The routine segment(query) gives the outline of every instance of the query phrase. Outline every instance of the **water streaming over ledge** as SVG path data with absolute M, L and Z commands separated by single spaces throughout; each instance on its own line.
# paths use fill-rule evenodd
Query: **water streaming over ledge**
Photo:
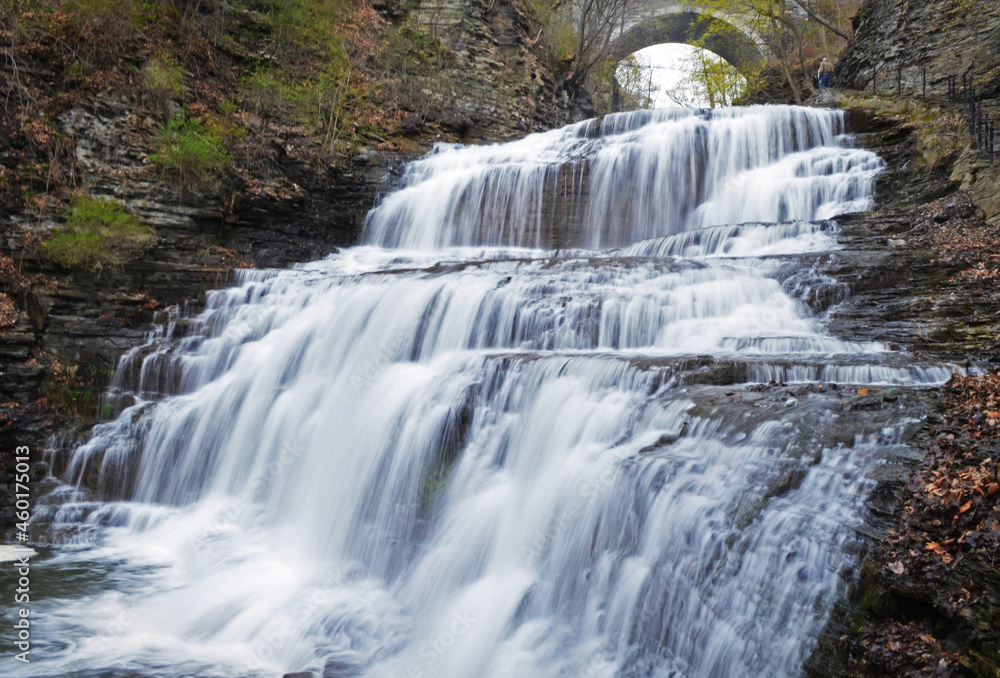
M 501 145 L 468 147 L 440 145 L 434 153 L 408 166 L 401 186 L 370 214 L 366 227 L 366 242 L 389 247 L 428 248 L 476 245 L 506 245 L 530 247 L 616 247 L 701 227 L 752 222 L 819 220 L 869 207 L 873 179 L 883 163 L 874 153 L 850 148 L 842 112 L 792 107 L 761 106 L 710 111 L 675 109 L 613 115 Z
M 244 271 L 234 287 L 211 294 L 201 315 L 183 317 L 122 362 L 114 387 L 124 411 L 72 455 L 67 485 L 40 507 L 40 518 L 67 542 L 33 570 L 56 581 L 36 606 L 37 660 L 27 669 L 4 656 L 0 670 L 12 676 L 274 676 L 307 668 L 332 677 L 469 678 L 796 676 L 843 588 L 874 467 L 905 449 L 900 442 L 917 421 L 902 410 L 908 388 L 944 381 L 952 367 L 917 361 L 884 345 L 832 337 L 807 302 L 819 294 L 842 299 L 840 285 L 798 265 L 798 254 L 836 249 L 836 214 L 868 207 L 880 160 L 851 146 L 839 112 L 781 106 L 722 111 L 662 111 L 614 116 L 492 147 L 443 146 L 408 167 L 401 186 L 383 199 L 366 223 L 366 245 L 287 271 Z M 900 411 L 850 409 L 830 383 L 899 386 Z M 778 386 L 751 387 L 773 381 L 802 383 L 797 396 Z

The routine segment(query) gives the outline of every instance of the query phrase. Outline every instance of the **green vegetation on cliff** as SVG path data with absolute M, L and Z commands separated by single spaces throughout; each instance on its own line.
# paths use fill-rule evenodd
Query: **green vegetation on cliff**
M 367 3 L 350 0 L 47 0 L 1 0 L 0 5 L 0 43 L 6 66 L 0 73 L 0 203 L 8 214 L 23 215 L 25 223 L 54 223 L 69 210 L 68 230 L 51 238 L 37 254 L 61 266 L 97 268 L 114 264 L 120 246 L 112 229 L 72 226 L 82 208 L 76 194 L 134 199 L 139 186 L 150 186 L 160 194 L 187 193 L 232 210 L 236 195 L 285 197 L 295 190 L 287 166 L 319 173 L 344 171 L 360 147 L 391 144 L 386 140 L 402 133 L 399 94 L 410 72 L 440 68 L 440 43 L 404 22 L 393 25 Z M 91 135 L 95 122 L 122 136 L 119 156 L 81 154 L 80 135 Z
M 212 182 L 230 164 L 231 158 L 226 148 L 224 129 L 217 124 L 208 125 L 201 121 L 187 117 L 182 108 L 156 135 L 156 151 L 149 157 L 156 167 L 165 174 L 174 178 L 182 185 L 201 185 Z
M 63 232 L 58 233 L 42 244 L 42 250 L 50 261 L 66 268 L 84 267 L 93 270 L 117 265 L 140 252 L 155 241 L 154 230 L 144 225 L 136 217 L 128 213 L 119 201 L 97 199 L 87 196 L 75 196 L 71 201 Z

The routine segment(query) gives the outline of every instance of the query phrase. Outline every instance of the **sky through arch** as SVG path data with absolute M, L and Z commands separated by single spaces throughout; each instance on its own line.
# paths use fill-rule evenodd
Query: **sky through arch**
M 708 50 L 684 43 L 663 43 L 646 47 L 632 54 L 642 71 L 641 79 L 644 92 L 649 97 L 653 108 L 665 108 L 678 106 L 701 107 L 709 107 L 711 103 L 707 93 L 692 78 L 692 71 L 700 64 L 711 62 L 718 64 L 728 63 L 720 56 Z M 628 78 L 620 65 L 618 75 L 619 85 L 626 86 Z M 740 90 L 745 86 L 746 80 L 737 74 Z

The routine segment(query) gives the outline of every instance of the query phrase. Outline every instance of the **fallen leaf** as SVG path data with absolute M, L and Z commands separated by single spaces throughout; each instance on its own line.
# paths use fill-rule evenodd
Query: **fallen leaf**
M 905 568 L 901 561 L 894 561 L 896 562 L 889 563 L 887 567 L 890 571 L 898 575 L 904 574 Z
M 959 514 L 963 514 L 969 510 L 972 506 L 973 503 L 972 500 L 969 500 L 959 508 Z

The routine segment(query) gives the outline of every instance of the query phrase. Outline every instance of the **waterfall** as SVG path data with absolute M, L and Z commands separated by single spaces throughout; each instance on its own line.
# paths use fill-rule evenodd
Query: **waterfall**
M 36 571 L 68 574 L 36 601 L 35 637 L 51 639 L 29 671 L 8 657 L 0 659 L 4 675 L 275 676 L 306 669 L 331 678 L 585 678 L 797 676 L 855 565 L 851 548 L 878 465 L 905 452 L 905 437 L 920 424 L 915 408 L 902 409 L 920 385 L 941 383 L 953 370 L 877 343 L 834 337 L 809 303 L 814 296 L 844 298 L 838 282 L 803 268 L 802 254 L 837 250 L 835 215 L 868 208 L 881 160 L 852 146 L 840 112 L 790 107 L 757 107 L 719 111 L 670 110 L 617 115 L 494 146 L 443 145 L 408 166 L 400 183 L 368 215 L 364 244 L 288 271 L 241 271 L 235 286 L 210 294 L 204 311 L 189 317 L 177 310 L 168 330 L 122 360 L 113 390 L 123 411 L 71 455 L 66 484 L 40 506 L 39 516 L 63 542 Z M 853 385 L 891 390 L 899 409 L 852 407 Z
M 739 109 L 707 110 L 674 109 L 614 115 L 500 145 L 468 147 L 440 145 L 433 154 L 408 166 L 401 186 L 372 211 L 366 223 L 366 242 L 387 247 L 428 248 L 477 245 L 532 247 L 618 247 L 699 227 L 755 222 L 818 220 L 869 207 L 873 180 L 883 163 L 874 153 L 849 148 L 842 112 L 792 107 L 759 106 Z

